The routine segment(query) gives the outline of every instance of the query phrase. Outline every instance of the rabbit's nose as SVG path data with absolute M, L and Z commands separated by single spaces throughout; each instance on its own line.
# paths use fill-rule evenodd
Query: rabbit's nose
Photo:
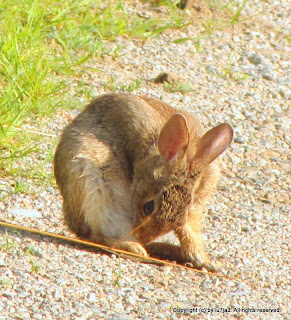
M 136 232 L 134 233 L 136 237 L 139 241 L 141 241 L 142 235 L 142 233 L 140 229 L 136 230 L 138 231 L 134 231 Z

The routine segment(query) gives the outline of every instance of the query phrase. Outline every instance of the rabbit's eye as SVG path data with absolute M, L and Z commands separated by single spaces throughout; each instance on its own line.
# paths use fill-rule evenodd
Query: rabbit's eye
M 144 204 L 143 209 L 145 215 L 147 216 L 151 214 L 152 214 L 152 213 L 154 209 L 154 200 L 152 200 Z

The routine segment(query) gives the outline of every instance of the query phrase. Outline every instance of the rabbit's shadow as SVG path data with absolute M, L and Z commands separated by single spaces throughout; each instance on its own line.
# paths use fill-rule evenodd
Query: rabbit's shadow
M 33 241 L 40 243 L 44 242 L 48 243 L 49 242 L 58 245 L 64 245 L 68 246 L 73 249 L 76 249 L 92 253 L 96 253 L 105 254 L 111 256 L 113 253 L 101 248 L 91 247 L 85 244 L 71 242 L 68 238 L 68 240 L 56 238 L 52 236 L 39 234 L 28 231 L 18 229 L 11 226 L 0 226 L 0 235 L 7 234 L 10 236 L 16 236 L 30 239 Z M 148 252 L 150 257 L 156 258 L 162 260 L 167 260 L 176 262 L 181 264 L 187 262 L 182 258 L 181 251 L 181 246 L 172 244 L 165 242 L 154 242 L 145 246 L 145 247 Z M 143 261 L 141 258 L 141 262 L 150 263 L 147 261 Z M 149 262 L 154 264 L 156 262 Z
M 148 252 L 151 257 L 159 259 L 164 260 L 174 261 L 180 264 L 182 264 L 186 262 L 186 260 L 182 257 L 181 252 L 181 247 L 178 245 L 171 244 L 166 242 L 154 242 L 145 246 Z

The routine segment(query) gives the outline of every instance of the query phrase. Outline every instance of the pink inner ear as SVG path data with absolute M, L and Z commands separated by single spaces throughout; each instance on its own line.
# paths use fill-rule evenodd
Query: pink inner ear
M 174 114 L 166 123 L 163 127 L 160 133 L 158 140 L 158 148 L 160 153 L 166 161 L 170 161 L 172 159 L 178 154 L 180 150 L 187 146 L 189 139 L 188 129 L 185 117 L 181 114 Z
M 226 148 L 230 145 L 233 137 L 233 130 L 231 126 L 226 123 L 222 123 L 207 132 L 199 141 L 197 150 L 190 164 L 190 170 L 191 170 L 198 166 L 203 168 L 208 165 L 214 160 L 222 153 L 224 152 Z

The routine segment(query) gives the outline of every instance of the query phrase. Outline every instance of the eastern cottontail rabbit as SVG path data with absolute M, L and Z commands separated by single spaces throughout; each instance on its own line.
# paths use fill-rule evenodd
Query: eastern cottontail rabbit
M 149 98 L 123 94 L 107 94 L 96 99 L 65 128 L 56 152 L 54 163 L 55 178 L 62 194 L 65 220 L 71 230 L 81 237 L 89 239 L 94 242 L 137 253 L 146 256 L 147 252 L 144 246 L 160 236 L 173 230 L 180 240 L 182 257 L 187 261 L 193 262 L 195 266 L 215 270 L 215 264 L 210 261 L 205 251 L 201 231 L 202 214 L 207 200 L 215 189 L 219 176 L 219 168 L 215 160 L 231 143 L 233 131 L 230 125 L 224 123 L 213 128 L 203 135 L 203 128 L 199 121 L 186 111 L 175 109 L 162 102 Z M 141 224 L 143 225 L 132 234 L 132 230 Z

